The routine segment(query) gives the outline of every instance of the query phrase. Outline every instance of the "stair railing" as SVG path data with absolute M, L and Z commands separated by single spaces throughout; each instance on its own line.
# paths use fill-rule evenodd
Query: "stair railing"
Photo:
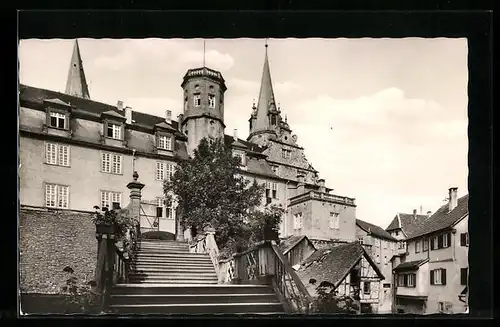
M 116 242 L 115 234 L 95 234 L 98 241 L 98 256 L 95 273 L 95 283 L 93 292 L 100 297 L 101 308 L 104 309 L 108 307 L 109 303 L 110 293 L 113 286 L 119 283 L 127 283 L 129 279 L 129 275 L 132 269 L 132 262 L 135 258 L 136 252 L 140 247 L 140 223 L 138 222 L 134 227 L 128 230 L 124 239 L 120 242 Z
M 209 254 L 210 258 L 212 262 L 218 278 L 220 274 L 219 271 L 219 259 L 218 261 L 219 254 L 219 250 L 215 240 L 215 229 L 209 228 L 203 233 L 198 235 L 190 245 L 190 249 L 189 249 L 191 253 L 204 253 Z
M 226 270 L 221 270 L 227 275 L 220 278 L 223 280 L 230 280 L 234 283 L 251 284 L 263 284 L 272 285 L 281 302 L 282 302 L 287 312 L 294 313 L 310 313 L 311 309 L 312 299 L 308 291 L 287 260 L 279 250 L 276 245 L 269 241 L 262 241 L 254 245 L 246 251 L 233 255 L 235 271 L 232 279 L 229 274 L 231 264 L 226 264 Z M 229 259 L 228 263 L 232 262 Z

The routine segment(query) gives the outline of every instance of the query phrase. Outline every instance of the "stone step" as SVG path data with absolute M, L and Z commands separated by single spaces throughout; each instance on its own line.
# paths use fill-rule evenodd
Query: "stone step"
M 216 275 L 210 276 L 185 275 L 180 276 L 170 275 L 145 275 L 131 274 L 129 277 L 129 281 L 132 283 L 141 283 L 145 282 L 164 283 L 191 284 L 189 283 L 196 284 L 213 283 L 217 283 L 218 279 Z
M 192 279 L 174 280 L 168 279 L 146 278 L 142 278 L 140 279 L 129 279 L 130 283 L 134 283 L 138 285 L 157 284 L 175 285 L 180 284 L 195 284 L 214 285 L 218 284 L 218 283 L 217 279 L 211 280 L 196 280 Z
M 136 252 L 137 256 L 138 257 L 142 257 L 146 256 L 151 257 L 151 256 L 158 257 L 163 257 L 184 258 L 194 258 L 196 259 L 201 258 L 205 258 L 210 259 L 210 256 L 207 254 L 197 254 L 186 252 L 188 253 L 184 253 L 169 251 L 149 251 L 141 250 Z
M 214 266 L 206 267 L 196 267 L 198 266 L 190 267 L 172 267 L 144 266 L 138 265 L 140 266 L 135 266 L 134 272 L 138 273 L 142 272 L 147 273 L 184 273 L 189 274 L 210 273 L 215 273 Z
M 111 303 L 116 304 L 178 304 L 207 303 L 279 303 L 276 295 L 271 293 L 265 294 L 253 293 L 255 294 L 173 294 L 111 294 Z
M 132 278 L 153 277 L 175 279 L 192 279 L 190 278 L 199 279 L 205 279 L 218 278 L 214 270 L 210 272 L 175 272 L 153 271 L 147 271 L 141 272 L 137 271 L 130 273 L 130 277 Z
M 138 262 L 131 265 L 132 269 L 139 269 L 144 268 L 148 269 L 152 268 L 165 269 L 187 269 L 185 270 L 195 269 L 214 270 L 214 265 L 210 262 L 205 263 L 179 262 Z
M 273 289 L 266 285 L 234 284 L 221 284 L 211 285 L 191 283 L 183 284 L 167 284 L 160 282 L 155 284 L 151 283 L 147 284 L 118 284 L 113 287 L 112 293 L 115 294 L 274 294 Z
M 109 306 L 109 311 L 113 313 L 127 314 L 125 313 L 136 314 L 138 313 L 143 314 L 153 313 L 160 314 L 201 314 L 224 313 L 233 313 L 272 312 L 283 311 L 283 306 L 279 303 L 258 302 L 254 303 L 204 303 L 182 304 L 113 304 Z

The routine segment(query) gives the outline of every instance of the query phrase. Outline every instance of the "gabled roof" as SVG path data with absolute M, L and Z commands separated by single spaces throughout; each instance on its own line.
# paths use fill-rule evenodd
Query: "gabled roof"
M 101 114 L 102 115 L 110 116 L 122 119 L 124 119 L 126 118 L 122 115 L 112 110 L 108 110 L 110 111 L 106 111 Z
M 427 259 L 426 257 L 425 259 L 413 261 L 406 262 L 399 264 L 395 269 L 394 267 L 394 271 L 414 270 L 418 269 L 418 267 L 425 263 L 429 261 L 428 257 Z
M 303 236 L 291 236 L 284 240 L 279 244 L 279 249 L 283 252 L 281 253 L 286 254 L 291 250 L 297 245 L 301 243 L 301 241 L 305 240 L 308 242 L 315 248 L 312 242 L 308 239 L 306 235 L 301 235 Z
M 339 284 L 353 268 L 357 263 L 364 256 L 369 263 L 380 278 L 383 279 L 383 274 L 364 249 L 358 242 L 346 243 L 348 244 L 339 245 L 324 249 L 318 250 L 306 259 L 303 262 L 297 271 L 297 275 L 301 278 L 305 286 L 311 288 L 309 280 L 314 278 L 316 281 L 314 288 L 319 285 L 322 281 L 327 281 L 337 287 Z
M 64 102 L 59 99 L 55 98 L 56 99 L 46 99 L 43 101 L 56 104 L 64 106 L 71 106 L 68 103 Z
M 396 241 L 397 240 L 393 237 L 386 231 L 380 227 L 376 225 L 369 223 L 359 219 L 356 219 L 356 224 L 363 230 L 368 233 L 370 233 L 376 237 L 392 241 Z
M 417 225 L 421 222 L 428 218 L 426 215 L 421 215 L 417 214 L 415 217 L 413 214 L 401 213 L 397 213 L 393 220 L 386 230 L 389 231 L 400 228 L 407 235 L 411 234 L 415 230 Z
M 161 122 L 157 124 L 155 124 L 155 127 L 161 128 L 172 131 L 176 132 L 177 130 L 170 125 L 168 124 L 164 121 Z
M 468 213 L 468 194 L 457 200 L 457 206 L 451 211 L 449 211 L 448 204 L 442 206 L 431 216 L 423 221 L 408 235 L 407 239 L 411 239 L 442 230 L 451 227 L 460 220 L 465 217 Z

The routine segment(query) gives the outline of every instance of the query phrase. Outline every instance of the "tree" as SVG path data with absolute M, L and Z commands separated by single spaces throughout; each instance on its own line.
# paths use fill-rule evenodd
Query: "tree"
M 250 241 L 253 243 L 265 240 L 270 240 L 279 241 L 279 228 L 281 221 L 281 219 L 284 213 L 284 209 L 280 206 L 273 205 L 268 207 L 267 207 L 262 211 L 256 211 L 252 212 L 249 216 L 248 223 L 250 231 Z
M 239 169 L 241 163 L 239 157 L 233 157 L 232 150 L 223 144 L 221 140 L 217 140 L 210 145 L 206 139 L 202 139 L 192 158 L 179 162 L 178 166 L 172 177 L 164 182 L 164 189 L 166 201 L 170 201 L 175 196 L 182 214 L 182 225 L 183 229 L 194 227 L 195 231 L 203 230 L 209 226 L 216 229 L 216 241 L 220 248 L 224 248 L 227 243 L 239 244 L 249 233 L 248 226 L 244 223 L 244 218 L 257 207 L 261 204 L 264 189 L 254 179 L 253 183 L 241 176 Z
M 316 289 L 318 296 L 314 299 L 313 304 L 313 311 L 316 313 L 334 313 L 355 314 L 359 312 L 359 305 L 353 297 L 344 295 L 338 295 L 332 284 L 327 282 L 322 282 Z

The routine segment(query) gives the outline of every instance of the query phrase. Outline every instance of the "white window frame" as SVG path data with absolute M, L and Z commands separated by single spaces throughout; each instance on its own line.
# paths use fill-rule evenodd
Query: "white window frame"
M 70 189 L 68 185 L 64 185 L 49 183 L 45 183 L 45 206 L 51 208 L 69 209 L 69 197 Z
M 173 150 L 172 149 L 172 140 L 171 136 L 161 135 L 160 134 L 158 141 L 158 148 L 169 151 Z
M 216 99 L 215 95 L 211 94 L 209 94 L 208 97 L 209 103 L 209 107 L 211 108 L 215 108 Z
M 294 215 L 294 230 L 297 230 L 302 228 L 302 214 L 301 212 Z
M 66 129 L 66 115 L 58 112 L 50 112 L 50 127 L 52 127 L 62 129 Z M 56 126 L 53 126 L 52 123 L 52 117 L 56 118 Z M 59 126 L 60 119 L 62 119 L 63 123 L 63 127 Z
M 159 181 L 161 181 L 166 180 L 164 179 L 170 180 L 173 175 L 174 171 L 174 167 L 172 163 L 166 162 L 157 161 L 156 164 L 156 168 L 155 179 Z
M 120 175 L 121 173 L 122 175 L 122 165 L 123 157 L 121 154 L 117 154 L 109 152 L 106 152 L 102 151 L 101 154 L 101 172 Z
M 367 281 L 364 281 L 363 284 L 363 294 L 366 295 L 370 295 L 371 293 L 371 283 Z M 364 289 L 367 287 L 366 286 L 368 286 L 367 289 L 368 290 Z
M 271 197 L 274 199 L 278 199 L 278 183 L 272 182 L 271 185 Z
M 112 206 L 113 202 L 118 202 L 121 208 L 122 198 L 122 193 L 120 192 L 105 190 L 100 190 L 100 203 L 102 208 L 106 207 L 107 205 L 108 209 L 112 209 Z
M 380 239 L 376 238 L 375 237 L 374 242 L 375 247 L 380 247 Z
M 446 234 L 443 234 L 443 248 L 447 248 L 449 245 L 448 233 L 444 233 Z
M 287 149 L 282 149 L 282 158 L 287 159 L 289 159 L 291 156 L 291 150 Z
M 197 94 L 195 95 L 194 95 L 193 99 L 194 107 L 200 107 L 201 105 L 201 95 Z
M 415 287 L 415 283 L 416 281 L 414 279 L 415 275 L 413 274 L 408 274 L 407 281 L 408 281 L 407 286 L 408 287 Z
M 68 145 L 53 143 L 49 142 L 45 142 L 45 163 L 52 165 L 56 165 L 60 166 L 69 167 L 70 165 L 70 146 Z
M 416 240 L 415 243 L 415 253 L 420 253 L 421 251 L 421 250 L 419 246 L 421 242 L 421 240 Z
M 434 278 L 434 285 L 442 285 L 442 270 L 440 269 L 436 269 L 431 272 L 434 274 L 433 280 Z
M 422 252 L 426 252 L 429 251 L 429 239 L 427 238 L 423 238 L 422 243 Z
M 340 229 L 340 222 L 339 213 L 334 212 L 330 212 L 329 227 L 332 229 L 336 229 L 336 230 Z
M 121 125 L 114 123 L 107 123 L 106 133 L 106 137 L 109 137 L 114 139 L 121 140 Z M 108 132 L 110 128 L 112 131 L 112 136 L 108 136 Z
M 161 207 L 162 209 L 162 217 L 161 215 L 160 219 L 174 219 L 173 209 L 173 201 L 170 202 L 170 206 L 166 206 L 165 203 L 165 198 L 163 197 L 157 197 L 156 202 L 157 200 L 157 207 Z

